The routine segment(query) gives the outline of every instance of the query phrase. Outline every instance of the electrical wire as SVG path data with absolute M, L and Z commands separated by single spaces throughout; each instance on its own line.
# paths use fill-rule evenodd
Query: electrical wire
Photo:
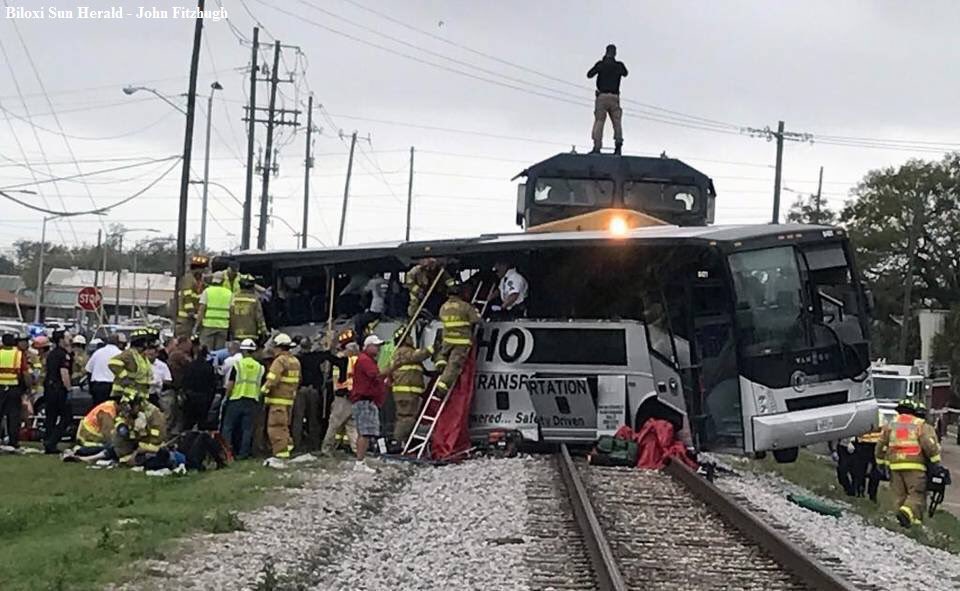
M 144 162 L 137 163 L 104 169 L 85 173 L 81 172 L 73 175 L 63 176 L 53 178 L 33 183 L 22 183 L 0 187 L 0 190 L 9 190 L 48 183 L 54 183 L 67 180 L 91 176 L 104 173 L 130 169 L 155 163 L 182 159 L 181 155 L 174 155 L 164 158 L 151 160 Z
M 15 119 L 32 126 L 41 131 L 51 134 L 66 138 L 83 141 L 99 141 L 114 140 L 134 135 L 155 127 L 170 117 L 174 112 L 167 113 L 158 119 L 145 126 L 138 128 L 119 134 L 108 136 L 82 136 L 63 133 L 40 125 L 7 109 L 0 104 L 0 109 Z

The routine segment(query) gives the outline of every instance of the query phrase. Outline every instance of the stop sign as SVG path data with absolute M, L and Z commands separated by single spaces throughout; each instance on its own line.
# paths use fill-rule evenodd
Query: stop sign
M 79 290 L 77 298 L 77 304 L 82 310 L 94 311 L 100 308 L 102 297 L 100 291 L 94 287 L 85 287 Z

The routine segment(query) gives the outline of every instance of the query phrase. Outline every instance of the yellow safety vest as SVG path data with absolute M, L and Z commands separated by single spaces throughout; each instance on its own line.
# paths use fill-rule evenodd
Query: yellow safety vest
M 346 375 L 345 379 L 341 380 L 340 375 L 339 367 L 334 366 L 332 369 L 332 375 L 335 389 L 340 390 L 344 389 L 348 390 L 352 390 L 353 382 L 354 368 L 359 355 L 350 355 L 346 358 L 348 359 Z
M 263 366 L 254 358 L 245 356 L 238 361 L 234 366 L 236 373 L 236 377 L 233 389 L 230 395 L 230 400 L 235 400 L 243 398 L 249 398 L 255 400 L 259 400 L 260 395 L 261 381 L 264 371 Z
M 20 376 L 22 364 L 22 351 L 14 347 L 0 348 L 0 387 L 15 387 L 20 385 Z
M 230 308 L 232 293 L 228 288 L 217 285 L 208 287 L 205 291 L 206 295 L 205 311 L 202 323 L 204 328 L 223 329 L 228 329 L 230 318 Z

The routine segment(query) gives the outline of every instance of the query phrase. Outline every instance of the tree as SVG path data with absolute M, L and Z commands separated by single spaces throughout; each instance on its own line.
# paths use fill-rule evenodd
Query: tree
M 945 319 L 943 330 L 933 339 L 933 363 L 946 365 L 949 367 L 951 378 L 951 389 L 954 394 L 955 400 L 960 392 L 960 304 L 953 306 Z
M 19 273 L 19 270 L 15 262 L 6 256 L 0 255 L 0 274 L 5 275 L 14 275 Z
M 816 195 L 812 194 L 806 197 L 799 196 L 791 206 L 786 218 L 787 222 L 795 223 L 833 225 L 837 223 L 838 216 L 822 199 L 818 199 Z

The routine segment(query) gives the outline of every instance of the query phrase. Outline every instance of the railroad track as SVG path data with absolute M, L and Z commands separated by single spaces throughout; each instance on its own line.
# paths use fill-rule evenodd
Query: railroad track
M 683 464 L 671 463 L 664 472 L 595 467 L 572 459 L 565 445 L 556 457 L 559 480 L 552 493 L 539 496 L 546 506 L 552 504 L 553 518 L 536 510 L 532 522 L 548 535 L 556 535 L 556 554 L 537 556 L 532 589 L 663 590 L 736 590 L 753 589 L 767 591 L 812 589 L 827 591 L 854 591 L 858 589 L 821 565 L 818 561 Z M 537 483 L 536 488 L 547 491 L 551 487 Z

